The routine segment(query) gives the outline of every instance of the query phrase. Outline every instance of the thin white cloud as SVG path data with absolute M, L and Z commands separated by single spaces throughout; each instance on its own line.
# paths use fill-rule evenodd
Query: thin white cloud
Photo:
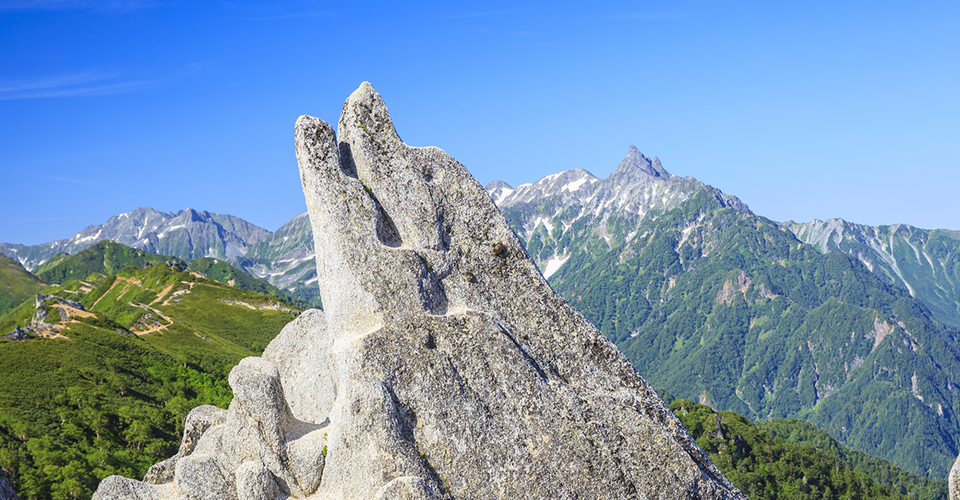
M 462 18 L 470 18 L 487 17 L 496 16 L 515 13 L 520 11 L 520 9 L 508 9 L 504 10 L 484 11 L 479 12 L 475 12 L 459 14 L 448 16 L 449 19 Z
M 51 76 L 19 81 L 0 80 L 0 100 L 27 99 L 59 97 L 90 96 L 97 96 L 127 93 L 150 87 L 158 82 L 151 80 L 145 80 L 125 79 L 116 74 L 107 74 L 95 72 L 86 72 Z
M 29 223 L 38 222 L 61 221 L 71 221 L 84 220 L 83 218 L 73 217 L 45 217 L 41 218 L 22 218 L 4 219 L 0 220 L 0 222 L 7 224 L 14 224 Z
M 699 16 L 703 12 L 695 10 L 689 10 L 687 11 L 671 11 L 649 12 L 633 12 L 617 14 L 612 18 L 626 20 L 655 20 L 678 19 L 682 19 Z
M 61 182 L 76 184 L 80 185 L 96 187 L 103 188 L 107 188 L 108 186 L 104 184 L 100 183 L 76 179 L 60 177 L 50 176 L 38 176 L 38 177 L 54 181 Z
M 106 74 L 94 72 L 81 73 L 44 77 L 31 80 L 9 81 L 0 81 L 0 93 L 57 88 L 91 83 L 115 77 L 115 75 Z
M 147 0 L 0 0 L 0 11 L 19 10 L 92 10 L 104 12 L 125 12 L 155 6 L 157 3 Z
M 327 17 L 332 17 L 337 15 L 337 13 L 328 11 L 309 11 L 305 12 L 300 12 L 258 17 L 252 17 L 251 20 L 262 21 L 286 20 L 289 19 L 303 19 Z
M 187 63 L 185 65 L 187 75 L 203 72 L 215 67 L 220 63 L 220 59 L 210 60 L 197 62 Z

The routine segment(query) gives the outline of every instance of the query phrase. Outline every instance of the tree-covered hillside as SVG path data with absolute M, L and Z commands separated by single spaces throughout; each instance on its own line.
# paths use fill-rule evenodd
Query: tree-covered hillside
M 753 500 L 907 499 L 918 500 L 947 500 L 947 482 L 942 479 L 929 479 L 907 473 L 884 461 L 867 457 L 844 448 L 808 423 L 796 420 L 774 420 L 757 426 L 735 412 L 717 412 L 707 406 L 680 399 L 669 405 L 683 424 L 725 476 Z
M 126 246 L 109 240 L 103 240 L 72 256 L 61 253 L 38 268 L 38 274 L 46 283 L 57 284 L 73 279 L 80 279 L 94 273 L 112 274 L 128 267 L 136 267 L 141 268 L 163 263 L 191 271 L 238 289 L 254 291 L 274 296 L 300 308 L 309 308 L 314 307 L 313 303 L 294 297 L 261 279 L 253 277 L 223 261 L 215 258 L 204 257 L 187 262 L 172 256 L 162 256 Z
M 128 267 L 113 275 L 95 274 L 44 289 L 41 302 L 31 299 L 0 318 L 0 330 L 6 332 L 18 327 L 32 339 L 0 342 L 0 462 L 23 499 L 66 499 L 89 498 L 100 479 L 112 473 L 141 478 L 149 466 L 176 453 L 185 415 L 198 404 L 227 405 L 232 398 L 226 379 L 231 367 L 244 357 L 257 355 L 300 310 L 272 296 L 240 290 L 162 263 L 143 269 Z
M 142 250 L 131 248 L 109 240 L 103 240 L 72 256 L 61 252 L 35 270 L 37 277 L 46 283 L 57 284 L 73 279 L 81 279 L 94 273 L 113 274 L 127 267 L 143 267 L 167 262 L 172 259 L 180 263 L 180 259 L 157 255 Z
M 3 255 L 0 255 L 0 315 L 2 315 L 37 293 L 43 286 L 36 276 L 30 273 L 17 262 Z

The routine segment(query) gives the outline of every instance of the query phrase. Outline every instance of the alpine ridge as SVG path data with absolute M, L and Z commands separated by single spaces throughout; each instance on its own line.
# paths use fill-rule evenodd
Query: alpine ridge
M 161 212 L 151 208 L 139 208 L 133 211 L 112 217 L 105 224 L 89 226 L 71 238 L 32 246 L 4 243 L 0 243 L 0 252 L 18 261 L 26 268 L 31 270 L 37 268 L 58 253 L 73 255 L 102 240 L 112 240 L 130 247 L 156 254 L 176 256 L 183 259 L 191 260 L 203 257 L 233 258 L 244 254 L 247 247 L 269 237 L 269 232 L 237 217 L 188 209 L 173 213 Z
M 573 258 L 568 267 L 577 267 L 580 260 L 598 255 L 637 237 L 636 227 L 646 218 L 652 219 L 675 208 L 692 196 L 699 192 L 738 212 L 751 213 L 748 207 L 736 197 L 726 194 L 691 177 L 680 178 L 669 173 L 656 157 L 648 159 L 634 146 L 630 146 L 625 157 L 610 177 L 601 180 L 585 170 L 575 169 L 547 176 L 531 184 L 524 184 L 512 189 L 500 180 L 487 184 L 486 191 L 496 202 L 516 233 L 526 242 L 526 249 L 548 279 Z
M 302 183 L 317 245 L 318 285 L 327 309 L 307 311 L 286 327 L 259 358 L 245 358 L 229 375 L 235 397 L 228 410 L 200 407 L 191 414 L 180 454 L 156 466 L 146 483 L 113 476 L 103 480 L 94 498 L 329 498 L 650 498 L 745 498 L 705 456 L 669 409 L 610 342 L 549 287 L 490 198 L 462 165 L 438 148 L 413 148 L 401 142 L 379 95 L 366 81 L 346 100 L 336 134 L 330 124 L 305 115 L 296 121 L 296 145 Z
M 915 297 L 922 301 L 938 319 L 955 328 L 960 328 L 960 232 L 947 230 L 926 230 L 903 224 L 874 227 L 845 221 L 841 219 L 830 219 L 825 221 L 815 220 L 803 224 L 790 221 L 782 223 L 801 240 L 812 245 L 822 253 L 834 251 L 842 252 L 863 262 L 868 268 L 889 283 L 904 287 Z
M 253 277 L 262 279 L 300 299 L 319 305 L 319 298 L 314 285 L 316 281 L 312 238 L 306 214 L 301 214 L 273 233 L 234 216 L 187 209 L 173 213 L 162 212 L 151 208 L 140 208 L 112 217 L 103 224 L 89 226 L 70 238 L 29 246 L 18 244 L 0 243 L 0 253 L 18 262 L 28 270 L 35 272 L 51 265 L 69 255 L 75 255 L 105 239 L 154 254 L 170 255 L 185 260 L 194 260 L 205 257 L 225 260 Z

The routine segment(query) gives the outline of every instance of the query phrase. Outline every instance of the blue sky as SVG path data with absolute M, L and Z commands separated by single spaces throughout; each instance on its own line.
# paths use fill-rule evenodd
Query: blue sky
M 870 225 L 909 223 L 923 228 L 960 228 L 960 1 L 905 2 L 389 2 L 385 1 L 197 2 L 175 1 L 0 0 L 0 241 L 31 244 L 68 237 L 85 227 L 144 205 L 167 211 L 192 208 L 236 215 L 272 231 L 305 209 L 293 149 L 293 123 L 304 113 L 335 123 L 343 100 L 365 79 L 373 83 L 386 101 L 401 137 L 411 146 L 438 145 L 466 165 L 482 183 L 499 178 L 516 186 L 565 169 L 584 168 L 603 178 L 611 173 L 632 143 L 676 175 L 690 175 L 741 198 L 757 213 L 778 221 L 838 217 Z

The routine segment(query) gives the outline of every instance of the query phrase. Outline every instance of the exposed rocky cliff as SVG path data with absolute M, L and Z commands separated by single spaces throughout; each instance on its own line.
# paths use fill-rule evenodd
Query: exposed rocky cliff
M 235 398 L 227 411 L 202 406 L 188 417 L 181 453 L 151 469 L 144 483 L 114 476 L 104 480 L 94 498 L 365 498 L 745 498 L 711 463 L 674 416 L 617 349 L 565 301 L 553 293 L 490 198 L 464 167 L 438 148 L 411 148 L 400 141 L 380 96 L 366 82 L 346 101 L 337 132 L 321 120 L 304 116 L 296 124 L 296 144 L 302 180 L 316 243 L 318 284 L 327 309 L 307 311 L 283 330 L 260 358 L 246 358 L 229 375 Z

